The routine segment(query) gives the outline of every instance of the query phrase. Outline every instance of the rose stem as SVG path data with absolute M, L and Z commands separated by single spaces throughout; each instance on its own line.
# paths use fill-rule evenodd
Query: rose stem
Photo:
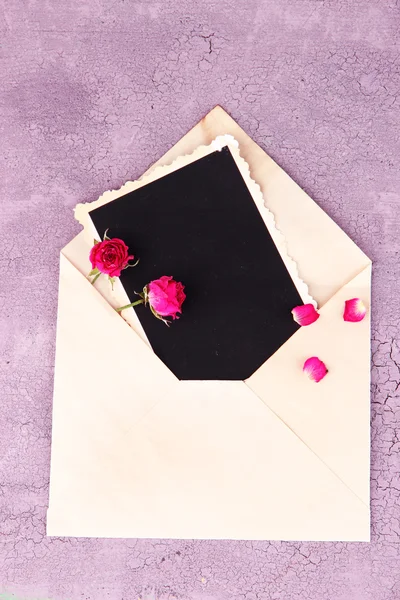
M 114 309 L 118 312 L 120 312 L 130 307 L 133 307 L 140 304 L 144 303 L 144 300 L 142 299 L 139 300 L 132 303 L 119 308 Z

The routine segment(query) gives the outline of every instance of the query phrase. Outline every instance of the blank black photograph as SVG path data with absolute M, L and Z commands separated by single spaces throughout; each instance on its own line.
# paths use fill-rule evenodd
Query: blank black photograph
M 131 302 L 136 301 L 145 284 L 164 275 L 170 275 L 185 285 L 186 299 L 182 307 L 182 316 L 168 327 L 141 304 L 134 308 L 154 351 L 172 372 L 181 380 L 244 380 L 250 376 L 295 333 L 299 326 L 293 321 L 291 310 L 302 301 L 234 160 L 229 149 L 225 147 L 90 212 L 90 216 L 100 237 L 108 230 L 108 237 L 120 237 L 140 261 L 137 267 L 121 271 L 121 282 Z

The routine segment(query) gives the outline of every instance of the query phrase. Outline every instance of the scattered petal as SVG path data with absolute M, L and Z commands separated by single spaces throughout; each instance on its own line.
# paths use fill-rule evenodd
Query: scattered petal
M 355 298 L 345 301 L 345 307 L 343 317 L 344 320 L 348 322 L 359 322 L 363 320 L 367 312 L 367 309 L 363 301 L 359 298 Z
M 317 357 L 309 357 L 305 362 L 303 367 L 303 371 L 312 381 L 317 382 L 321 381 L 324 378 L 328 371 L 324 363 Z
M 296 307 L 291 311 L 293 316 L 294 321 L 301 326 L 306 326 L 310 325 L 316 321 L 320 316 L 320 315 L 312 304 L 305 304 Z

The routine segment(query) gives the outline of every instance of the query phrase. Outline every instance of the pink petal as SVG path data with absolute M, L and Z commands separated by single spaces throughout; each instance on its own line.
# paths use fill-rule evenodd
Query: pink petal
M 349 300 L 345 301 L 345 307 L 343 317 L 344 320 L 348 322 L 359 322 L 363 320 L 367 312 L 366 306 L 360 298 L 354 298 Z
M 320 316 L 312 304 L 301 305 L 296 307 L 291 311 L 295 322 L 302 326 L 306 326 L 310 325 L 316 321 Z
M 315 357 L 309 357 L 305 362 L 303 367 L 303 371 L 312 381 L 317 382 L 321 381 L 324 378 L 328 371 L 325 365 L 319 358 Z

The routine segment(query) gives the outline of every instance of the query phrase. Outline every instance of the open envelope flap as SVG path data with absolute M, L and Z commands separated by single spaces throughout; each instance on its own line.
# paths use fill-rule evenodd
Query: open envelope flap
M 178 157 L 191 152 L 200 144 L 208 144 L 219 135 L 230 134 L 238 141 L 241 155 L 249 165 L 251 177 L 260 185 L 267 208 L 274 214 L 277 227 L 286 239 L 288 254 L 297 263 L 299 275 L 308 286 L 310 294 L 321 306 L 364 268 L 370 264 L 370 260 L 343 231 L 289 176 L 283 169 L 254 142 L 222 108 L 217 106 L 209 113 L 152 167 L 169 164 Z
M 286 172 L 273 161 L 239 126 L 221 107 L 217 106 L 180 140 L 143 175 L 144 180 L 161 177 L 196 158 L 188 156 L 194 153 L 209 152 L 206 147 L 220 136 L 230 135 L 238 142 L 240 155 L 248 165 L 251 177 L 261 189 L 266 207 L 272 214 L 276 224 L 276 229 L 285 241 L 285 253 L 290 259 L 288 266 L 289 272 L 292 261 L 296 268 L 297 280 L 305 283 L 312 298 L 321 306 L 348 282 L 372 262 L 331 218 L 292 180 Z M 121 190 L 107 192 L 93 204 L 87 205 L 87 209 L 113 200 L 117 197 L 142 185 L 143 180 L 127 182 Z M 155 168 L 160 166 L 168 167 L 160 171 Z M 129 324 L 136 330 L 136 323 Z M 78 210 L 76 218 L 80 219 Z M 79 205 L 81 210 L 85 205 Z
M 194 158 L 189 156 L 196 151 L 208 152 L 207 147 L 219 136 L 231 135 L 238 142 L 240 155 L 248 165 L 251 177 L 260 187 L 266 206 L 273 216 L 277 231 L 284 241 L 286 248 L 284 254 L 289 257 L 289 267 L 292 262 L 296 267 L 297 282 L 302 282 L 319 306 L 323 306 L 332 296 L 366 267 L 371 264 L 370 260 L 344 232 L 238 125 L 221 107 L 217 106 L 190 131 L 144 174 L 143 178 L 157 178 L 170 172 Z M 107 192 L 93 204 L 109 202 L 130 190 L 142 186 L 143 180 L 128 183 L 119 191 Z M 146 338 L 133 309 L 125 312 L 124 317 L 140 337 Z M 95 285 L 111 305 L 118 305 L 106 284 L 99 281 Z M 88 263 L 87 256 L 90 249 L 88 244 L 84 254 L 84 260 L 80 256 L 74 263 L 83 273 L 82 264 Z M 117 295 L 124 298 L 123 304 L 128 304 L 128 299 L 119 281 L 116 286 Z M 67 255 L 73 247 L 77 236 L 64 250 Z M 160 174 L 155 167 L 165 167 Z M 300 293 L 304 301 L 310 302 L 304 299 L 306 294 Z M 77 205 L 82 208 L 86 205 Z
M 320 311 L 321 316 L 313 325 L 302 328 L 247 380 L 246 384 L 281 418 L 365 504 L 369 506 L 370 434 L 370 303 L 371 269 L 370 265 L 338 292 Z M 329 371 L 327 376 L 316 385 L 301 373 L 304 360 L 314 355 L 324 361 Z M 356 297 L 361 298 L 368 308 L 367 316 L 360 323 L 350 323 L 343 320 L 344 301 Z
M 123 432 L 111 422 L 107 428 L 108 444 L 105 452 L 103 436 L 91 436 L 91 448 L 86 444 L 87 429 L 81 421 L 74 430 L 73 450 L 77 458 L 77 465 L 65 465 L 68 471 L 57 475 L 68 481 L 68 502 L 62 503 L 62 510 L 57 510 L 57 502 L 53 502 L 48 512 L 48 534 L 56 535 L 127 537 L 337 540 L 369 540 L 369 517 L 367 508 L 260 400 L 243 382 L 181 382 L 129 431 Z M 96 393 L 86 400 L 97 413 Z M 66 437 L 71 434 L 72 422 L 64 423 Z M 112 408 L 114 399 L 108 398 Z M 102 460 L 102 469 L 97 468 Z
M 100 470 L 114 436 L 122 436 L 171 389 L 179 383 L 175 377 L 142 341 L 126 324 L 64 255 L 60 256 L 60 274 L 55 377 L 54 388 L 52 446 L 50 504 L 62 499 L 64 503 L 69 492 L 70 480 L 81 475 L 82 456 L 95 450 L 97 454 L 93 459 L 93 467 Z M 151 394 L 147 393 L 151 381 Z M 127 386 L 127 373 L 129 373 L 129 383 Z

